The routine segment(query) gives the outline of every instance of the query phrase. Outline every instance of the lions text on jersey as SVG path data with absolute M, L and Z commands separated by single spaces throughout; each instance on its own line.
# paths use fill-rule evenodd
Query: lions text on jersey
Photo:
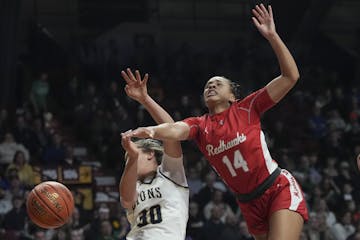
M 131 225 L 131 229 L 127 236 L 127 240 L 185 240 L 186 228 L 188 217 L 189 191 L 185 175 L 182 158 L 172 158 L 164 154 L 162 164 L 157 168 L 157 172 L 152 178 L 142 182 L 137 182 L 137 189 L 138 197 L 132 209 L 128 210 L 127 216 Z

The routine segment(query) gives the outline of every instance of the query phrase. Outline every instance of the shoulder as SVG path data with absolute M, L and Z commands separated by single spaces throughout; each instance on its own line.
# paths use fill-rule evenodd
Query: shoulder
M 190 117 L 182 120 L 182 122 L 184 122 L 188 124 L 188 125 L 197 124 L 201 123 L 201 122 L 205 121 L 205 120 L 208 116 L 208 114 L 204 114 L 204 115 L 196 117 Z
M 170 156 L 164 152 L 163 157 L 163 161 L 161 165 L 159 166 L 163 165 L 164 161 L 169 162 L 167 161 L 179 162 L 180 160 L 180 163 L 183 159 L 183 155 L 180 157 L 174 157 Z

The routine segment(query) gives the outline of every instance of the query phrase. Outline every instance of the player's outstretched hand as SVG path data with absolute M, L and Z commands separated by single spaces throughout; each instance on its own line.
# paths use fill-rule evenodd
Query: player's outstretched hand
M 262 4 L 258 5 L 257 4 L 253 10 L 252 8 L 252 12 L 254 16 L 252 19 L 259 32 L 267 39 L 271 37 L 276 34 L 276 30 L 274 21 L 273 17 L 273 13 L 270 4 L 266 10 L 265 6 Z
M 147 86 L 147 82 L 149 77 L 150 76 L 146 73 L 142 79 L 139 70 L 135 70 L 135 76 L 129 67 L 128 69 L 127 67 L 126 72 L 121 70 L 121 74 L 123 78 L 126 82 L 125 91 L 128 96 L 133 99 L 141 103 L 146 100 L 147 95 L 148 97 Z
M 146 138 L 153 138 L 154 136 L 154 131 L 152 127 L 140 127 L 132 131 L 128 131 L 124 133 L 123 133 L 125 137 L 129 136 L 129 137 Z
M 131 137 L 129 133 L 133 132 L 131 131 L 133 130 L 129 130 L 126 132 L 121 134 L 122 139 L 121 140 L 122 147 L 123 147 L 126 152 L 127 152 L 130 159 L 137 159 L 139 152 L 139 151 L 136 145 L 132 140 L 131 142 Z

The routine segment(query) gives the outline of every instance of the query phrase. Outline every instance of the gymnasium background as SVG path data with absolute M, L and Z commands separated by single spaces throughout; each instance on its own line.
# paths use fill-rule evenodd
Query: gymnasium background
M 213 75 L 222 75 L 241 83 L 244 95 L 263 86 L 279 73 L 276 59 L 268 43 L 256 30 L 251 21 L 250 10 L 259 1 L 239 0 L 0 0 L 0 239 L 124 239 L 129 228 L 124 211 L 120 206 L 117 186 L 123 169 L 123 155 L 119 134 L 129 129 L 154 123 L 143 108 L 126 97 L 120 71 L 128 67 L 150 74 L 149 93 L 177 120 L 202 114 L 205 110 L 201 97 L 203 84 Z M 310 0 L 296 1 L 274 0 L 263 2 L 273 7 L 277 30 L 292 52 L 299 66 L 301 79 L 284 100 L 264 115 L 263 127 L 268 145 L 274 159 L 294 174 L 305 192 L 311 220 L 305 225 L 302 239 L 342 240 L 360 239 L 360 181 L 355 159 L 360 152 L 360 58 L 360 2 L 356 0 Z M 245 223 L 232 195 L 216 176 L 191 142 L 183 142 L 187 177 L 191 192 L 189 221 L 187 231 L 187 240 L 206 240 L 210 239 L 237 240 L 250 239 Z M 74 193 L 77 209 L 70 224 L 56 230 L 47 231 L 35 227 L 28 219 L 23 204 L 29 191 L 35 184 L 45 180 L 63 181 Z M 224 207 L 221 216 L 212 214 L 214 204 Z M 24 160 L 26 164 L 20 167 L 16 162 Z

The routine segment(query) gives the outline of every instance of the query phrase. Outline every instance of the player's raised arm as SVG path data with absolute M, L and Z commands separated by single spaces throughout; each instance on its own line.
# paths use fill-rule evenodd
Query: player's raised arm
M 277 57 L 280 67 L 281 75 L 274 79 L 269 83 L 267 84 L 266 88 L 271 98 L 275 102 L 279 102 L 290 90 L 295 84 L 299 78 L 299 72 L 295 61 L 290 52 L 278 34 L 277 34 L 273 17 L 273 13 L 270 4 L 267 9 L 262 3 L 261 5 L 257 5 L 252 11 L 253 15 L 252 19 L 259 32 L 268 40 L 274 51 Z
M 119 188 L 121 205 L 127 209 L 131 208 L 137 199 L 136 184 L 138 178 L 137 167 L 138 162 L 139 150 L 136 145 L 136 144 L 132 142 L 129 136 L 122 134 L 122 138 L 121 143 L 127 154 L 125 159 L 126 163 L 125 168 L 120 181 Z
M 167 140 L 171 140 L 178 141 L 187 140 L 190 132 L 190 128 L 185 122 L 179 121 L 178 122 L 172 123 L 165 123 L 155 126 L 144 127 L 140 127 L 136 129 L 133 131 L 125 133 L 127 135 L 131 137 L 146 138 L 152 138 L 165 141 Z
M 125 87 L 126 94 L 131 98 L 143 105 L 157 124 L 166 123 L 173 123 L 174 121 L 170 115 L 166 112 L 164 108 L 163 108 L 148 95 L 147 88 L 147 83 L 149 76 L 147 73 L 142 80 L 139 70 L 136 70 L 134 75 L 131 69 L 127 68 L 126 72 L 124 71 L 121 72 L 122 76 L 127 84 Z M 177 141 L 163 141 L 165 153 L 172 157 L 178 158 L 182 156 L 182 151 L 180 143 Z

